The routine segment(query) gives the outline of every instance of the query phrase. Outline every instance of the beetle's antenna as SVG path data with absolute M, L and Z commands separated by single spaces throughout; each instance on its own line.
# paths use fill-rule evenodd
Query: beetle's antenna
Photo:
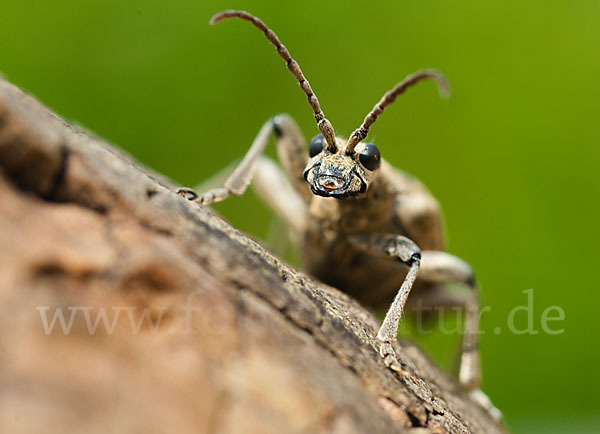
M 438 71 L 431 69 L 428 69 L 419 71 L 408 76 L 391 90 L 385 93 L 381 100 L 375 105 L 371 111 L 365 118 L 361 126 L 353 132 L 348 141 L 345 152 L 348 154 L 352 154 L 356 145 L 367 137 L 370 127 L 374 124 L 378 117 L 384 110 L 388 106 L 396 100 L 397 96 L 405 92 L 407 88 L 412 86 L 424 79 L 431 79 L 435 81 L 438 87 L 440 94 L 443 98 L 447 98 L 450 93 L 449 85 L 445 77 Z
M 326 139 L 329 151 L 334 152 L 337 150 L 334 131 L 332 124 L 325 117 L 318 100 L 311 87 L 308 81 L 303 74 L 297 62 L 291 56 L 288 50 L 280 41 L 276 34 L 265 25 L 263 21 L 247 12 L 239 10 L 226 10 L 213 16 L 210 21 L 211 25 L 227 18 L 236 17 L 250 22 L 264 33 L 269 42 L 275 46 L 279 55 L 286 63 L 288 69 L 297 80 L 302 90 L 306 95 L 309 104 L 313 110 L 315 119 L 319 129 Z

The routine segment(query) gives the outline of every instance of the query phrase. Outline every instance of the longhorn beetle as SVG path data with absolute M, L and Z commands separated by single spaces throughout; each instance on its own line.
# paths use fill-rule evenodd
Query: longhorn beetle
M 478 347 L 479 289 L 470 266 L 464 261 L 444 251 L 441 216 L 438 203 L 420 181 L 385 162 L 374 144 L 365 142 L 371 127 L 386 108 L 410 87 L 423 80 L 430 79 L 436 83 L 442 96 L 449 95 L 448 83 L 442 74 L 434 70 L 422 70 L 407 77 L 386 93 L 367 115 L 362 124 L 347 140 L 335 136 L 333 126 L 323 113 L 317 98 L 297 63 L 273 31 L 258 18 L 244 11 L 228 10 L 217 14 L 210 20 L 211 25 L 233 16 L 248 21 L 264 33 L 305 93 L 320 132 L 305 146 L 304 138 L 292 118 L 285 114 L 277 115 L 264 124 L 244 158 L 220 188 L 214 188 L 199 195 L 188 189 L 179 189 L 179 194 L 201 205 L 205 205 L 224 200 L 232 194 L 242 195 L 252 180 L 258 193 L 288 225 L 292 233 L 302 241 L 303 261 L 306 270 L 324 282 L 342 289 L 364 303 L 377 307 L 389 302 L 392 295 L 396 294 L 377 335 L 380 354 L 386 366 L 395 371 L 406 374 L 393 349 L 403 311 L 407 304 L 428 309 L 439 306 L 460 306 L 465 308 L 465 322 L 459 373 L 459 382 L 471 391 L 471 395 L 494 415 L 499 414 L 480 389 L 480 369 Z M 287 178 L 273 161 L 262 155 L 271 135 L 276 137 L 278 155 Z M 448 292 L 448 284 L 458 282 L 470 289 L 465 296 Z

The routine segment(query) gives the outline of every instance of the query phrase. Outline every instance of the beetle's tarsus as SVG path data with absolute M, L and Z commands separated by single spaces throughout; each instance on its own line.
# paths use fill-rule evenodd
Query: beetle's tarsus
M 198 198 L 198 194 L 194 191 L 190 189 L 186 188 L 182 188 L 178 190 L 177 189 L 176 194 L 177 194 L 187 199 L 187 200 L 194 201 Z
M 177 194 L 185 198 L 190 201 L 194 202 L 199 205 L 204 206 L 210 205 L 212 203 L 221 201 L 227 198 L 231 193 L 228 189 L 224 188 L 216 188 L 199 195 L 194 191 L 187 188 L 183 188 L 176 191 Z
M 406 370 L 403 363 L 398 360 L 396 353 L 393 348 L 393 345 L 389 342 L 381 342 L 379 348 L 379 355 L 383 358 L 385 366 L 390 369 L 403 375 L 409 376 L 410 372 Z

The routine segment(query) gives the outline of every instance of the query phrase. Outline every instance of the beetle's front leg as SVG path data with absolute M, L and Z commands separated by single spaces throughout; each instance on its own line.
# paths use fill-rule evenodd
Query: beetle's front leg
M 408 296 L 417 276 L 421 260 L 420 248 L 412 241 L 404 236 L 381 234 L 358 234 L 350 237 L 351 242 L 359 249 L 374 255 L 398 261 L 408 266 L 409 270 L 386 315 L 382 325 L 377 335 L 377 339 L 380 343 L 379 352 L 385 363 L 392 370 L 405 374 L 406 372 L 397 358 L 393 345 L 397 338 L 399 324 Z
M 193 190 L 186 188 L 179 189 L 176 193 L 201 205 L 207 205 L 225 200 L 232 194 L 239 195 L 243 194 L 253 179 L 265 148 L 271 135 L 276 136 L 278 155 L 290 182 L 286 181 L 286 190 L 289 183 L 297 195 L 301 196 L 294 202 L 306 201 L 310 200 L 310 192 L 306 187 L 303 177 L 303 172 L 308 160 L 308 155 L 303 137 L 297 125 L 289 115 L 281 114 L 268 120 L 260 130 L 247 153 L 231 174 L 225 181 L 223 187 L 213 188 L 201 194 L 196 194 Z M 259 193 L 271 200 L 272 188 L 278 188 L 283 178 L 278 174 L 272 177 L 273 171 L 268 165 L 269 173 L 266 181 L 272 181 L 277 177 L 277 182 L 270 187 L 271 191 L 264 195 L 263 187 Z M 283 204 L 278 203 L 277 209 Z M 297 216 L 304 213 L 296 212 Z
M 226 180 L 223 187 L 215 188 L 198 195 L 191 190 L 186 188 L 178 190 L 177 193 L 201 205 L 208 205 L 214 202 L 219 202 L 224 200 L 232 194 L 240 195 L 244 193 L 252 179 L 256 163 L 262 154 L 274 129 L 274 123 L 271 118 L 263 125 L 247 153 L 231 175 Z

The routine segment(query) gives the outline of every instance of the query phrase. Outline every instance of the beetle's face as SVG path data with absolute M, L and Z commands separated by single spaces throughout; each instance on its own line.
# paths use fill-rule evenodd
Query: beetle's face
M 304 177 L 315 195 L 340 199 L 348 197 L 360 196 L 366 192 L 372 179 L 379 168 L 380 162 L 380 155 L 375 145 L 359 143 L 351 155 L 345 154 L 345 140 L 337 139 L 337 149 L 335 153 L 330 151 L 324 144 L 323 135 L 319 134 L 312 139 L 309 145 L 309 153 L 311 158 L 304 172 Z

